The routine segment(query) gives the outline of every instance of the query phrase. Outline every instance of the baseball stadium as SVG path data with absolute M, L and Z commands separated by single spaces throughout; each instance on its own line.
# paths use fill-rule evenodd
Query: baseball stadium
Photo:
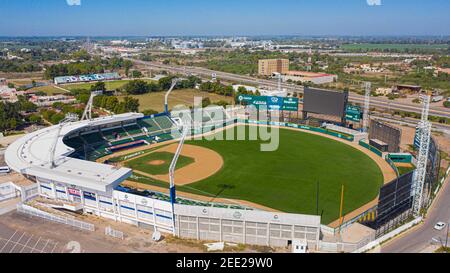
M 376 199 L 381 186 L 395 177 L 395 172 L 385 161 L 380 160 L 369 151 L 356 144 L 334 137 L 292 128 L 281 128 L 280 132 L 279 148 L 272 152 L 260 152 L 261 141 L 242 140 L 215 140 L 195 139 L 187 141 L 180 155 L 175 172 L 175 182 L 179 196 L 184 196 L 203 201 L 228 203 L 258 208 L 265 210 L 304 214 L 321 215 L 323 224 L 329 224 L 339 218 L 342 186 L 344 189 L 343 214 L 352 212 Z M 110 155 L 100 159 L 133 169 L 133 174 L 123 185 L 136 187 L 165 192 L 169 189 L 169 166 L 178 145 L 170 141 L 153 145 L 150 149 L 144 148 L 141 153 L 127 151 L 123 153 Z M 248 136 L 251 125 L 235 124 L 219 130 L 226 130 L 225 134 L 235 134 L 237 139 L 237 130 L 245 130 Z
M 84 212 L 177 235 L 181 237 L 205 240 L 221 240 L 242 243 L 277 246 L 284 246 L 297 239 L 304 240 L 311 248 L 317 248 L 322 228 L 340 229 L 344 223 L 353 223 L 362 219 L 374 220 L 381 188 L 398 177 L 398 170 L 380 155 L 378 150 L 362 140 L 367 134 L 331 124 L 318 127 L 285 122 L 253 120 L 248 117 L 243 106 L 235 106 L 229 109 L 217 106 L 190 110 L 181 119 L 176 110 L 146 117 L 138 112 L 77 121 L 70 120 L 29 134 L 9 146 L 4 159 L 11 168 L 36 183 L 35 195 L 76 205 Z M 263 131 L 277 138 L 277 148 L 272 151 L 262 151 L 261 146 L 275 140 L 263 136 Z M 184 134 L 182 128 L 189 124 L 189 135 Z M 175 162 L 172 182 L 170 168 Z

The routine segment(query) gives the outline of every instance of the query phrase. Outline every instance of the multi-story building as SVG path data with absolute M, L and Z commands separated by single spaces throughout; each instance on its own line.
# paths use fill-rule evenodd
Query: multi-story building
M 259 75 L 266 76 L 272 76 L 273 73 L 277 73 L 284 74 L 288 72 L 289 70 L 289 60 L 287 59 L 265 59 L 263 60 L 259 60 L 258 73 Z

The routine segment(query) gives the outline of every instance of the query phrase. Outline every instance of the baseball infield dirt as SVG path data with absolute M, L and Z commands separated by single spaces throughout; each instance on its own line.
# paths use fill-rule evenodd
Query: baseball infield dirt
M 222 167 L 224 163 L 221 155 L 214 151 L 203 147 L 188 145 L 184 145 L 180 155 L 192 158 L 196 161 L 195 162 L 179 169 L 175 170 L 175 185 L 184 185 L 196 182 L 207 178 L 218 172 Z M 175 153 L 178 145 L 176 143 L 157 150 L 154 152 L 166 152 Z M 152 178 L 169 183 L 169 174 L 163 175 L 153 175 Z
M 153 166 L 159 166 L 164 164 L 166 162 L 163 160 L 153 160 L 148 163 L 149 164 Z

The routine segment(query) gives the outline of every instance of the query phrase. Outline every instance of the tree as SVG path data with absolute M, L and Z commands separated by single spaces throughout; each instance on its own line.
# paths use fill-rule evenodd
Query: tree
M 211 105 L 211 101 L 209 97 L 205 97 L 207 98 L 203 98 L 202 101 L 202 108 L 204 108 L 210 105 Z
M 90 98 L 90 95 L 89 94 L 81 93 L 80 95 L 79 93 L 76 97 L 76 98 L 80 103 L 87 104 Z
M 144 75 L 139 71 L 137 70 L 133 70 L 131 73 L 131 77 L 134 78 L 140 78 Z
M 139 110 L 139 100 L 128 96 L 124 98 L 124 104 L 125 112 L 138 112 Z
M 28 119 L 30 123 L 36 124 L 40 124 L 42 121 L 42 120 L 41 116 L 36 114 L 33 114 L 29 116 Z
M 125 60 L 123 65 L 124 67 L 126 76 L 130 75 L 129 74 L 130 67 L 131 68 L 133 67 L 133 63 L 131 61 L 127 60 Z
M 123 89 L 126 93 L 134 95 L 140 94 L 144 94 L 149 92 L 150 91 L 150 87 L 145 81 L 141 80 L 133 80 L 124 85 Z
M 172 80 L 176 77 L 172 76 L 167 76 L 169 77 L 164 77 L 160 79 L 159 80 L 158 82 L 161 89 L 163 90 L 167 90 L 171 87 L 172 83 Z
M 57 113 L 53 114 L 50 118 L 50 122 L 53 124 L 57 124 L 66 117 L 65 116 L 63 113 Z
M 91 86 L 90 90 L 91 92 L 94 91 L 105 91 L 106 89 L 106 85 L 105 83 L 100 81 L 101 82 L 96 82 L 95 84 Z

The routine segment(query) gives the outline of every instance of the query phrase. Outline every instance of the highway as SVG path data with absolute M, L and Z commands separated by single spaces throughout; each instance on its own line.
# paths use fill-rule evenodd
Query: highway
M 247 84 L 259 86 L 266 86 L 270 88 L 278 88 L 278 83 L 274 81 L 254 78 L 254 77 L 239 75 L 196 67 L 168 65 L 153 62 L 149 62 L 128 58 L 124 58 L 141 65 L 160 70 L 165 70 L 172 73 L 176 73 L 186 75 L 192 74 L 203 77 L 210 78 L 215 73 L 217 77 L 225 81 L 227 81 L 242 84 Z M 410 103 L 401 103 L 390 100 L 384 97 L 371 97 L 371 107 L 381 108 L 388 110 L 398 110 L 419 113 L 423 112 L 421 105 Z M 430 106 L 430 115 L 450 118 L 450 110 L 448 110 L 443 107 L 435 106 Z M 364 96 L 350 92 L 349 97 L 349 101 L 364 105 Z M 296 92 L 303 93 L 303 86 L 299 86 L 295 84 L 289 84 L 283 83 L 282 88 Z
M 440 241 L 445 242 L 444 240 L 447 229 L 440 231 L 434 230 L 434 225 L 440 221 L 450 223 L 450 177 L 448 177 L 446 182 L 440 192 L 432 207 L 424 220 L 424 223 L 402 235 L 381 246 L 381 253 L 419 253 L 428 247 L 433 239 L 434 238 Z M 450 243 L 450 237 L 449 239 L 449 245 Z

